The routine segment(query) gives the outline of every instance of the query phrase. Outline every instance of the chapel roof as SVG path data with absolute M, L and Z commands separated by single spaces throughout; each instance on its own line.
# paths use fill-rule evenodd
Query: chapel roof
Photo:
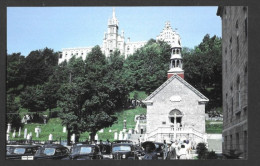
M 204 101 L 209 101 L 209 99 L 201 93 L 191 85 L 182 78 L 176 74 L 175 74 L 172 76 L 160 86 L 152 93 L 143 101 L 148 101 L 150 100 L 165 87 L 171 82 L 175 79 L 179 80 L 182 83 L 196 94 L 202 99 L 206 100 Z

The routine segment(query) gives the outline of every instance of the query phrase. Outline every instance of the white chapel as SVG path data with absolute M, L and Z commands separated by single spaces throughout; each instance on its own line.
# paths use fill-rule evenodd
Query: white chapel
M 170 63 L 170 68 L 167 75 L 168 80 L 166 81 L 152 93 L 143 101 L 147 107 L 146 121 L 146 125 L 142 132 L 146 133 L 145 134 L 145 140 L 163 142 L 164 140 L 168 141 L 189 140 L 196 143 L 203 142 L 207 142 L 207 135 L 205 129 L 205 105 L 209 100 L 209 99 L 184 80 L 184 72 L 183 68 L 181 50 L 181 46 L 180 42 L 172 46 L 172 49 Z

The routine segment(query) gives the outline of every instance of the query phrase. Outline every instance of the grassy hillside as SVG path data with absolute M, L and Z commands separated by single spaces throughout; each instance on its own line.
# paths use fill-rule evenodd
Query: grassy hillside
M 35 140 L 48 140 L 48 137 L 50 133 L 53 135 L 53 140 L 59 140 L 60 138 L 65 141 L 66 137 L 66 133 L 63 133 L 62 130 L 63 128 L 61 124 L 61 119 L 57 118 L 51 118 L 46 125 L 44 124 L 34 123 L 30 124 L 26 124 L 22 130 L 20 138 L 15 138 L 18 139 L 23 139 L 23 137 L 24 129 L 27 128 L 28 133 L 32 131 L 32 139 Z M 103 133 L 98 133 L 99 139 L 106 140 L 106 139 L 113 140 L 114 136 L 114 132 L 118 132 L 123 129 L 123 120 L 126 119 L 127 121 L 127 128 L 133 128 L 135 127 L 134 116 L 138 114 L 145 114 L 146 112 L 146 108 L 138 107 L 137 108 L 124 110 L 121 112 L 115 113 L 118 118 L 118 119 L 111 127 L 107 128 L 105 128 Z M 36 139 L 36 134 L 34 131 L 36 126 L 40 126 L 42 132 L 40 133 L 40 137 Z M 89 135 L 88 132 L 86 132 L 81 134 L 80 139 L 80 140 L 84 140 L 88 139 Z M 111 128 L 112 132 L 108 132 Z

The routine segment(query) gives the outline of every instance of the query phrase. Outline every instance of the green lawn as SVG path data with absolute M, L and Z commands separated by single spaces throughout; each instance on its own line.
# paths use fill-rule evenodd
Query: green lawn
M 62 127 L 60 118 L 51 118 L 46 125 L 37 123 L 26 124 L 22 130 L 20 139 L 19 137 L 14 140 L 23 139 L 23 137 L 24 129 L 27 128 L 28 133 L 32 131 L 32 139 L 35 140 L 48 140 L 48 137 L 50 133 L 53 135 L 53 140 L 58 140 L 61 138 L 63 141 L 67 138 L 65 133 L 62 132 L 63 127 Z M 133 128 L 134 130 L 135 124 L 134 119 L 135 115 L 140 114 L 145 114 L 146 112 L 146 108 L 138 107 L 134 108 L 136 109 L 130 109 L 124 110 L 121 112 L 115 113 L 118 118 L 118 119 L 111 127 L 107 128 L 104 129 L 104 133 L 100 133 L 98 132 L 99 139 L 105 140 L 108 139 L 112 141 L 114 137 L 114 132 L 118 132 L 123 129 L 123 120 L 126 119 L 127 121 L 127 128 Z M 36 134 L 34 131 L 36 126 L 40 126 L 42 132 L 40 133 L 40 137 L 36 139 Z M 80 140 L 84 140 L 88 139 L 90 133 L 86 132 L 81 134 L 80 139 Z M 111 128 L 112 132 L 108 132 Z
M 210 124 L 210 121 L 206 121 L 206 133 L 217 134 L 221 134 L 222 133 L 223 125 L 224 124 Z

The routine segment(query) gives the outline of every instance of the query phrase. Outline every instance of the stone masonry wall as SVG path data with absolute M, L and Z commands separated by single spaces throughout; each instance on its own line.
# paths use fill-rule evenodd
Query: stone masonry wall
M 242 157 L 247 158 L 247 114 L 247 103 L 248 75 L 247 71 L 248 51 L 247 26 L 248 25 L 247 18 L 247 7 L 239 6 L 227 6 L 217 9 L 220 11 L 219 15 L 221 16 L 222 22 L 222 57 L 223 91 L 223 148 L 223 153 L 228 153 L 229 150 L 235 150 L 238 152 L 243 152 Z
M 183 115 L 182 120 L 182 124 L 187 127 L 189 126 L 195 129 L 200 132 L 205 133 L 205 104 L 199 105 L 198 101 L 199 101 L 200 97 L 178 80 L 174 79 L 165 87 L 152 98 L 153 104 L 147 106 L 147 132 L 150 132 L 161 126 L 169 126 L 170 124 L 169 114 L 171 110 L 176 109 L 180 110 Z M 174 102 L 170 101 L 170 98 L 175 95 L 181 96 L 181 102 Z M 166 124 L 161 123 L 166 121 Z

